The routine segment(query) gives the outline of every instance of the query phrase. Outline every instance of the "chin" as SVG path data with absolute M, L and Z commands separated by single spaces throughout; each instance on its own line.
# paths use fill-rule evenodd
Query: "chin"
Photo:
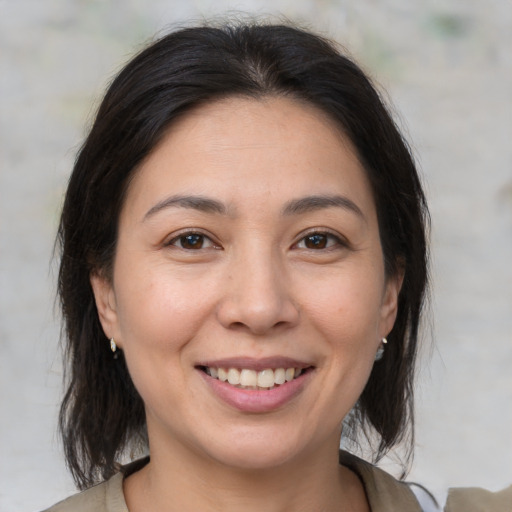
M 218 441 L 209 445 L 206 450 L 211 458 L 227 466 L 248 470 L 266 470 L 282 466 L 300 454 L 301 449 L 296 436 L 292 434 L 278 433 L 272 431 L 262 432 L 259 428 L 252 431 L 248 430 Z

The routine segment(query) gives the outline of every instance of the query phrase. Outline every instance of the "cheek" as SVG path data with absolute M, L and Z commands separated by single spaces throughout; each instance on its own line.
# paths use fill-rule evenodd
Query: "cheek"
M 183 281 L 161 268 L 137 268 L 132 265 L 128 279 L 119 279 L 120 286 L 116 288 L 116 299 L 119 324 L 123 346 L 128 356 L 130 352 L 149 351 L 145 356 L 149 357 L 153 353 L 178 351 L 192 338 L 210 310 L 211 299 L 207 293 L 199 293 L 191 283 Z M 119 273 L 123 271 L 123 266 L 119 264 Z
M 382 291 L 379 286 L 374 286 L 378 279 L 369 275 L 363 279 L 360 274 L 356 275 L 346 272 L 343 276 L 335 277 L 317 286 L 304 297 L 305 308 L 311 321 L 333 342 L 340 342 L 349 349 L 354 346 L 362 348 L 361 344 L 367 341 L 372 347 L 377 341 L 381 310 L 381 297 Z
M 171 408 L 179 406 L 179 398 L 184 392 L 190 372 L 190 359 L 188 350 L 209 314 L 211 300 L 203 294 L 191 293 L 190 286 L 183 285 L 179 280 L 167 280 L 162 274 L 152 277 L 151 272 L 146 272 L 143 279 L 132 272 L 130 280 L 123 281 L 123 285 L 116 290 L 119 325 L 123 350 L 130 375 L 136 388 L 148 408 L 157 411 L 159 403 L 164 403 Z

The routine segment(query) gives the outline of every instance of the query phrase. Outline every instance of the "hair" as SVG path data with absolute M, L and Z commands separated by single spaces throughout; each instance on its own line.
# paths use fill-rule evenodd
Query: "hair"
M 376 364 L 349 420 L 351 431 L 375 439 L 373 453 L 375 461 L 400 442 L 408 442 L 412 454 L 413 432 L 413 385 L 420 319 L 427 285 L 428 270 L 427 231 L 429 219 L 425 198 L 411 152 L 369 77 L 333 43 L 312 33 L 286 25 L 270 25 L 251 22 L 179 29 L 160 38 L 133 58 L 110 84 L 90 131 L 79 152 L 67 188 L 57 239 L 61 254 L 58 289 L 63 314 L 67 388 L 60 411 L 60 427 L 67 463 L 78 486 L 83 489 L 115 473 L 122 454 L 147 443 L 144 405 L 130 378 L 122 352 L 115 360 L 101 326 L 90 281 L 93 272 L 111 280 L 120 211 L 131 179 L 177 118 L 200 105 L 233 96 L 255 98 L 286 96 L 314 106 L 332 118 L 353 144 L 370 181 L 378 216 L 379 229 L 387 276 L 405 275 L 398 301 L 398 314 L 383 359 Z

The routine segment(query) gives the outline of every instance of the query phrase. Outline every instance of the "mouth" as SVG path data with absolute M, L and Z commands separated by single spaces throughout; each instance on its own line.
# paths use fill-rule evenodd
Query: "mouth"
M 198 369 L 202 371 L 211 378 L 227 383 L 235 388 L 249 390 L 271 390 L 296 379 L 305 373 L 311 371 L 314 367 L 295 367 L 291 366 L 271 368 L 265 368 L 259 371 L 251 368 L 214 366 L 198 366 Z
M 277 356 L 264 358 L 238 357 L 198 362 L 195 367 L 203 378 L 209 389 L 219 399 L 230 406 L 244 413 L 255 414 L 268 413 L 282 408 L 302 394 L 303 390 L 307 388 L 315 369 L 310 363 L 286 357 Z

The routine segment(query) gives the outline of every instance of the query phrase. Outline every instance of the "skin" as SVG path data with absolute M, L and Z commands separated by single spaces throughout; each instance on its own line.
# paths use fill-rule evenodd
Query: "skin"
M 119 233 L 112 281 L 95 274 L 91 279 L 104 332 L 124 351 L 131 376 L 145 404 L 152 462 L 125 480 L 124 491 L 130 511 L 218 510 L 233 511 L 369 510 L 360 480 L 336 460 L 343 419 L 357 401 L 368 379 L 380 341 L 391 331 L 395 319 L 400 277 L 386 277 L 375 206 L 368 180 L 353 148 L 334 123 L 315 108 L 287 98 L 246 99 L 231 98 L 204 106 L 178 120 L 137 172 L 129 188 L 119 221 Z M 234 357 L 259 358 L 285 356 L 307 362 L 314 367 L 300 393 L 281 407 L 265 413 L 246 413 L 228 405 L 214 394 L 197 368 L 198 361 Z M 220 203 L 223 211 L 208 211 L 183 202 L 164 205 L 165 201 L 176 196 L 203 196 Z M 312 196 L 338 196 L 337 201 L 317 201 L 317 206 L 292 210 L 289 203 Z M 194 239 L 184 237 L 191 233 L 205 235 Z

